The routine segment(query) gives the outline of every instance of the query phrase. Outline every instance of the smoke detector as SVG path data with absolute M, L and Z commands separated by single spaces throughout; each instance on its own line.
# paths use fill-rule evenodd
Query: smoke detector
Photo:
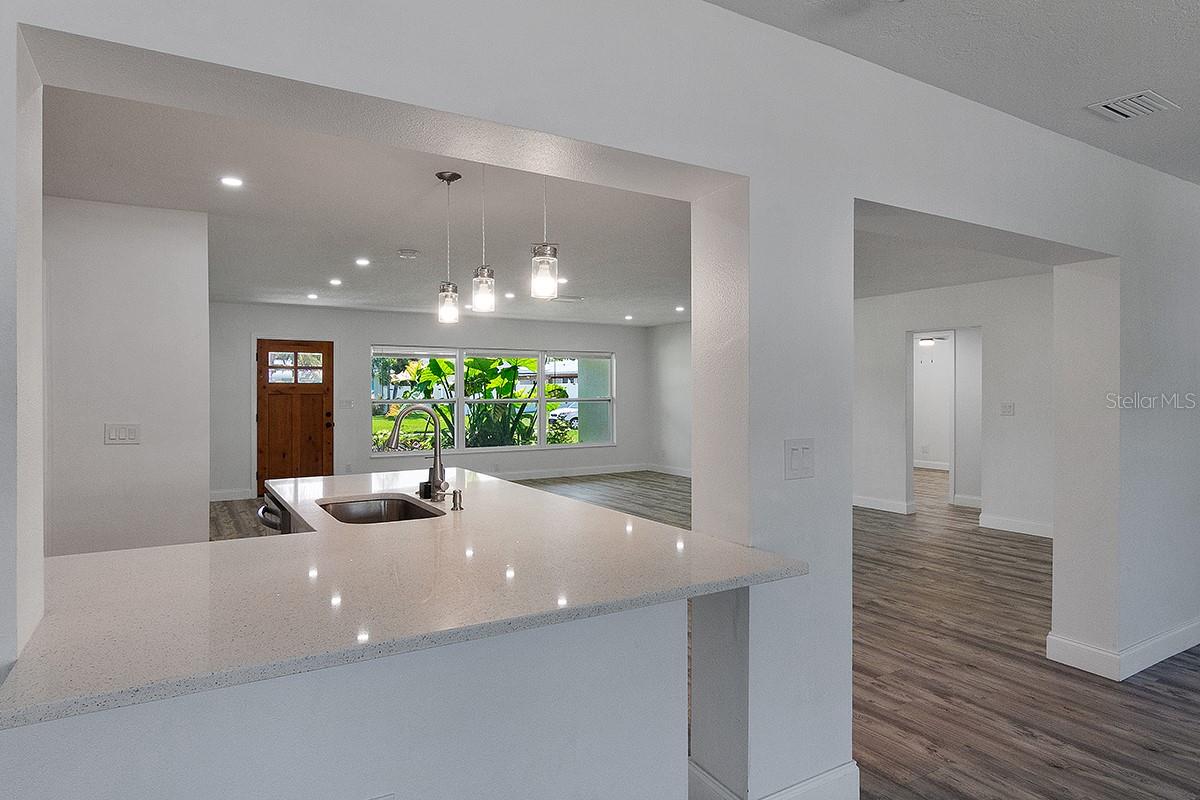
M 1151 89 L 1088 105 L 1087 108 L 1111 121 L 1127 121 L 1164 111 L 1179 110 L 1179 106 Z

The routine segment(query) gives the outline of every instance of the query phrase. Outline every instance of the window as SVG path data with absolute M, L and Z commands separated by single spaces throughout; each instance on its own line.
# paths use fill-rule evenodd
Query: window
M 458 360 L 455 353 L 417 353 L 374 348 L 372 358 L 371 408 L 372 412 L 372 452 L 385 452 L 397 417 L 413 405 L 420 404 L 430 405 L 436 413 L 441 427 L 442 447 L 449 450 L 455 446 L 455 392 Z M 405 451 L 433 449 L 434 422 L 427 414 L 419 412 L 408 416 L 402 422 L 394 450 Z
M 268 382 L 272 384 L 321 384 L 323 380 L 323 354 L 306 352 L 268 352 Z
M 387 447 L 397 417 L 416 402 L 432 406 L 440 419 L 443 449 L 505 448 L 510 449 L 612 444 L 614 440 L 613 419 L 613 358 L 611 354 L 522 351 L 492 351 L 484 349 L 430 350 L 377 346 L 372 348 L 372 449 L 376 454 L 433 449 L 433 423 L 426 414 L 412 414 L 403 420 L 393 447 Z

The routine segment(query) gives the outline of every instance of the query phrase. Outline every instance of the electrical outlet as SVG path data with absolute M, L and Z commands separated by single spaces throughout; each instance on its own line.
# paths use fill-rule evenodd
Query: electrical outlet
M 924 456 L 928 456 L 930 449 L 928 445 L 922 445 L 920 448 L 920 453 Z
M 815 476 L 814 439 L 810 438 L 803 438 L 799 439 L 788 439 L 784 441 L 785 451 L 784 480 L 811 478 Z
M 105 423 L 104 430 L 104 445 L 135 445 L 140 444 L 140 424 L 124 423 Z
M 1010 417 L 1015 416 L 1015 402 L 1011 401 L 1002 401 L 1000 404 L 1000 416 L 1005 416 Z

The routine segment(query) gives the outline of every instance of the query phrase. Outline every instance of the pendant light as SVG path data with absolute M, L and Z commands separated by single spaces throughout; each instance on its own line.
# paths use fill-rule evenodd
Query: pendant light
M 547 209 L 547 178 L 543 175 L 543 241 L 532 246 L 531 298 L 551 300 L 558 296 L 558 273 L 557 244 L 548 242 Z
M 443 323 L 457 323 L 459 319 L 459 304 L 458 287 L 451 279 L 450 250 L 450 187 L 453 182 L 459 180 L 462 176 L 458 173 L 450 171 L 436 172 L 436 178 L 446 183 L 447 189 L 446 216 L 446 280 L 440 284 L 438 299 L 438 322 Z
M 483 165 L 481 173 L 481 264 L 475 269 L 472 284 L 472 311 L 486 313 L 495 312 L 495 272 L 487 263 L 486 254 L 486 165 Z

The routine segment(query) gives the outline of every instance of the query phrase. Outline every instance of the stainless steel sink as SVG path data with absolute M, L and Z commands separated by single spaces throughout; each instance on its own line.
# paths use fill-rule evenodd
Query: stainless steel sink
M 336 498 L 318 501 L 318 505 L 325 511 L 340 522 L 352 524 L 368 524 L 426 519 L 444 515 L 446 511 L 408 496 L 396 494 L 397 495 L 375 495 L 351 498 Z

